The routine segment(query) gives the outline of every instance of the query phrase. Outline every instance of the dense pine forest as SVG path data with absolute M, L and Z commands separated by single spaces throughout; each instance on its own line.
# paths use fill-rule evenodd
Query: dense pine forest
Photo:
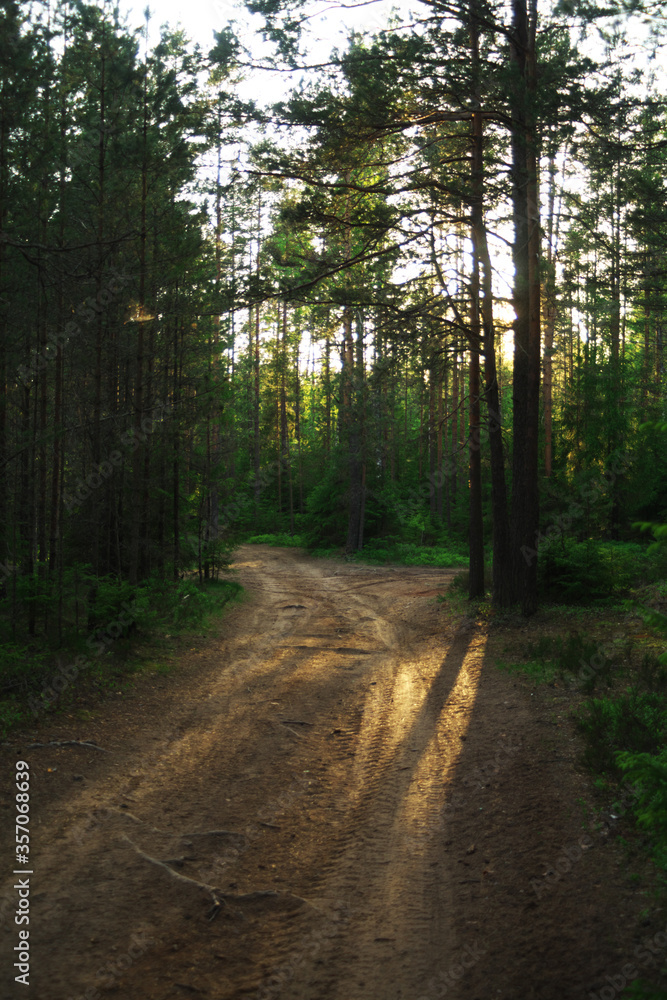
M 237 541 L 266 534 L 346 554 L 440 550 L 469 565 L 468 594 L 531 613 L 558 580 L 572 595 L 610 592 L 631 556 L 649 581 L 664 578 L 664 557 L 646 547 L 667 517 L 667 458 L 664 445 L 667 285 L 666 84 L 659 58 L 661 7 L 632 3 L 632 10 L 572 3 L 423 2 L 415 14 L 376 24 L 315 65 L 308 58 L 307 7 L 257 0 L 249 6 L 266 40 L 259 59 L 229 25 L 219 24 L 207 53 L 167 26 L 150 45 L 149 22 L 135 31 L 112 2 L 1 3 L 0 182 L 0 528 L 1 609 L 10 696 L 24 657 L 115 625 L 100 647 L 131 628 L 147 592 L 182 602 L 193 580 L 215 579 Z M 282 81 L 274 104 L 245 97 L 247 80 Z

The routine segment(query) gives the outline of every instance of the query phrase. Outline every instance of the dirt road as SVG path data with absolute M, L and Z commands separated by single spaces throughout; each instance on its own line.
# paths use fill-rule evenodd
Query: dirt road
M 456 621 L 434 600 L 452 574 L 424 568 L 374 568 L 309 558 L 291 549 L 241 548 L 234 568 L 248 595 L 224 617 L 218 638 L 201 640 L 184 659 L 178 675 L 142 679 L 133 694 L 104 705 L 88 723 L 58 718 L 33 731 L 42 740 L 94 740 L 107 752 L 78 746 L 31 748 L 18 736 L 4 750 L 6 785 L 13 797 L 13 760 L 26 759 L 32 771 L 32 852 L 29 991 L 4 972 L 1 996 L 56 1000 L 117 996 L 129 1000 L 189 997 L 306 1000 L 471 1000 L 587 997 L 629 962 L 627 937 L 642 903 L 625 877 L 616 847 L 581 822 L 587 780 L 574 766 L 575 749 L 553 706 L 540 701 L 488 663 L 485 630 L 472 622 Z M 17 941 L 13 875 L 2 885 L 3 966 Z M 12 867 L 14 803 L 5 799 L 1 840 Z

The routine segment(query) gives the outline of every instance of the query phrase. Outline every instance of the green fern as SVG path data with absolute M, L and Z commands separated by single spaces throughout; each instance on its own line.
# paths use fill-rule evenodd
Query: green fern
M 616 763 L 628 782 L 633 785 L 636 793 L 634 809 L 638 825 L 648 831 L 654 842 L 654 852 L 656 861 L 663 867 L 667 867 L 667 748 L 656 755 L 623 751 L 616 754 Z

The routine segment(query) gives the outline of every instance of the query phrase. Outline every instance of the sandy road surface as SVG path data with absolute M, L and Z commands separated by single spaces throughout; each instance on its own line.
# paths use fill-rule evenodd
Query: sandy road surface
M 471 623 L 455 623 L 434 600 L 452 574 L 424 568 L 374 568 L 309 558 L 292 550 L 245 547 L 234 566 L 249 596 L 224 617 L 219 637 L 200 642 L 185 659 L 178 676 L 140 681 L 134 695 L 103 706 L 91 723 L 47 721 L 39 737 L 95 739 L 108 753 L 77 747 L 29 749 L 19 736 L 5 752 L 4 783 L 19 752 L 32 768 L 31 984 L 29 991 L 4 972 L 0 995 L 50 1000 L 97 1000 L 108 995 L 137 1000 L 189 997 L 303 1000 L 470 1000 L 586 997 L 629 960 L 620 941 L 640 907 L 607 839 L 585 833 L 576 799 L 585 792 L 585 780 L 572 766 L 573 751 L 548 710 L 487 662 L 485 633 Z M 5 965 L 18 936 L 8 906 L 16 895 L 11 876 L 2 882 L 2 959 Z M 2 847 L 13 843 L 13 802 L 2 811 Z M 571 869 L 544 878 L 564 855 Z

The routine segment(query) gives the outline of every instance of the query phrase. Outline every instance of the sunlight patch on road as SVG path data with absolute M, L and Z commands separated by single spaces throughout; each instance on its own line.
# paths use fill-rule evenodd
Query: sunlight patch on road
M 472 720 L 483 663 L 485 641 L 469 646 L 456 645 L 444 660 L 441 648 L 414 660 L 404 660 L 397 671 L 389 696 L 382 705 L 380 698 L 367 700 L 364 716 L 365 738 L 360 742 L 357 801 L 366 799 L 366 811 L 372 818 L 372 827 L 362 846 L 355 840 L 354 855 L 362 854 L 366 863 L 367 881 L 364 892 L 364 909 L 369 918 L 366 926 L 361 922 L 355 941 L 360 951 L 375 956 L 376 967 L 384 967 L 388 959 L 376 942 L 395 941 L 397 952 L 410 953 L 409 969 L 395 956 L 391 961 L 396 983 L 408 993 L 410 980 L 428 973 L 433 949 L 449 938 L 450 889 L 443 867 L 443 842 L 446 838 L 448 785 L 464 750 L 464 740 Z
M 445 732 L 450 739 L 454 739 L 458 746 L 458 752 L 462 749 L 461 742 L 469 727 L 480 679 L 486 641 L 486 637 L 469 647 L 459 670 L 456 682 L 444 704 L 438 727 Z
M 396 816 L 395 829 L 403 832 L 405 844 L 413 852 L 421 846 L 425 849 L 429 841 L 444 830 L 444 811 L 446 807 L 447 787 L 458 763 L 464 747 L 464 738 L 470 725 L 481 674 L 486 638 L 467 649 L 454 683 L 440 711 L 435 725 L 424 733 L 426 741 L 410 775 L 410 785 Z M 410 757 L 410 747 L 405 757 Z M 424 725 L 428 727 L 429 721 L 425 720 Z M 415 748 L 420 740 L 415 739 Z

